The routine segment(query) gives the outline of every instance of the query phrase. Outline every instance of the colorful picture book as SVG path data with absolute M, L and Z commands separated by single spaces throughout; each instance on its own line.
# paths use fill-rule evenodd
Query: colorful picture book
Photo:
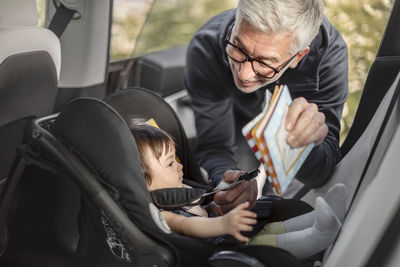
M 296 148 L 292 148 L 287 144 L 286 139 L 288 133 L 285 127 L 285 122 L 287 111 L 292 101 L 287 85 L 276 86 L 273 95 L 268 90 L 266 93 L 265 105 L 261 113 L 243 127 L 242 132 L 258 160 L 264 165 L 268 179 L 274 191 L 278 195 L 283 194 L 310 152 L 315 144 L 312 143 L 304 147 Z

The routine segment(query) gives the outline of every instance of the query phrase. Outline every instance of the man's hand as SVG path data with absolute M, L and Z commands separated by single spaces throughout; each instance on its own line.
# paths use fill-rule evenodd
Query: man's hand
M 292 104 L 289 108 L 286 118 L 286 129 L 288 132 L 287 138 L 287 142 L 291 147 L 296 148 L 304 146 L 309 144 L 313 142 L 317 145 L 321 144 L 325 138 L 328 132 L 328 128 L 325 122 L 325 115 L 321 112 L 318 111 L 318 106 L 313 103 L 309 103 L 304 97 L 300 97 L 293 100 Z
M 258 192 L 257 183 L 255 179 L 251 179 L 250 181 L 245 181 L 239 184 L 233 188 L 229 190 L 225 191 L 221 191 L 215 194 L 214 199 L 215 203 L 220 206 L 223 213 L 227 213 L 234 208 L 247 201 L 249 202 L 248 209 L 252 209 L 255 204 Z M 238 176 L 244 172 L 237 170 L 229 170 L 224 173 L 223 181 L 230 183 L 234 182 L 238 177 Z

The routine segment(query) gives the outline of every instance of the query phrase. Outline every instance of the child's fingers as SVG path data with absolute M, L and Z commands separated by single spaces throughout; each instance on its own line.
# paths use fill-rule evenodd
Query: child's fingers
M 253 227 L 249 225 L 245 224 L 240 224 L 238 227 L 239 230 L 242 231 L 249 232 L 247 231 L 252 231 L 253 229 Z
M 242 203 L 238 206 L 235 208 L 238 210 L 244 210 L 249 206 L 249 202 L 247 201 L 243 203 Z
M 240 220 L 240 224 L 241 223 L 248 225 L 253 225 L 257 224 L 257 220 L 250 218 L 243 218 Z
M 245 210 L 241 210 L 240 212 L 240 216 L 243 217 L 253 218 L 257 218 L 257 214 L 251 211 Z
M 233 235 L 238 241 L 243 242 L 248 242 L 249 240 L 249 238 L 244 236 L 239 233 L 241 232 L 238 232 Z

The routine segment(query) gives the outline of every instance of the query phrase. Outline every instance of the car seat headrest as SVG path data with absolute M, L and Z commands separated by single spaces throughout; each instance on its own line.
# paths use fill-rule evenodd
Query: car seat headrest
M 36 2 L 35 0 L 0 0 L 0 28 L 3 28 L 15 26 L 37 26 L 38 18 Z
M 57 79 L 59 78 L 61 66 L 61 51 L 60 42 L 53 32 L 45 28 L 37 26 L 38 20 L 36 2 L 35 0 L 0 0 L 0 43 L 2 44 L 2 48 L 0 51 L 0 64 L 3 64 L 9 58 L 29 52 L 35 52 L 40 53 L 47 52 L 50 56 L 56 69 Z
M 51 130 L 54 134 L 65 143 L 95 170 L 100 179 L 107 184 L 118 190 L 119 196 L 118 202 L 121 204 L 128 216 L 137 226 L 155 232 L 165 231 L 159 224 L 159 218 L 155 217 L 154 210 L 150 195 L 147 189 L 141 168 L 138 152 L 134 138 L 125 122 L 113 108 L 100 100 L 89 98 L 79 98 L 66 106 L 57 117 L 52 125 Z

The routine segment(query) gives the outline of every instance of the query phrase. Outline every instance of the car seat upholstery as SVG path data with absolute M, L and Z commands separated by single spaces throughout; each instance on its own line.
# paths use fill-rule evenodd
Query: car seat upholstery
M 209 262 L 208 258 L 218 249 L 213 245 L 205 241 L 175 234 L 170 232 L 161 218 L 158 209 L 153 205 L 145 184 L 134 139 L 128 127 L 122 117 L 110 106 L 99 100 L 86 98 L 80 98 L 67 105 L 57 117 L 46 118 L 35 120 L 32 131 L 41 133 L 35 138 L 30 138 L 35 147 L 40 147 L 42 157 L 49 153 L 53 162 L 60 164 L 68 175 L 73 178 L 85 195 L 88 204 L 95 212 L 91 215 L 97 222 L 101 222 L 101 217 L 105 218 L 120 238 L 122 243 L 129 252 L 132 261 L 135 266 L 147 266 L 154 264 L 161 266 L 222 266 L 228 262 L 229 266 L 250 266 L 243 263 L 243 257 L 250 257 L 248 262 L 259 262 L 268 266 L 300 266 L 299 262 L 288 252 L 279 248 L 263 246 L 239 246 L 234 248 L 244 255 L 236 255 L 239 261 L 223 252 L 215 254 Z M 84 266 L 126 266 L 130 263 L 118 261 L 109 250 L 108 255 L 99 252 L 107 253 L 101 246 L 105 247 L 104 235 L 97 235 L 101 244 L 81 243 L 81 261 Z M 104 226 L 98 223 L 99 227 L 104 231 Z M 87 225 L 90 229 L 93 225 Z
M 57 82 L 60 71 L 60 44 L 58 38 L 48 30 L 37 26 L 37 9 L 35 0 L 1 0 L 0 6 L 0 123 L 0 219 L 0 256 L 4 251 L 7 240 L 6 220 L 9 207 L 17 182 L 10 178 L 17 168 L 17 148 L 21 143 L 24 137 L 24 128 L 31 117 L 43 116 L 52 112 L 57 92 Z
M 52 128 L 55 134 L 67 143 L 88 161 L 104 182 L 117 190 L 118 194 L 118 201 L 124 209 L 129 218 L 144 232 L 148 233 L 152 238 L 157 240 L 166 247 L 168 247 L 163 239 L 167 234 L 179 239 L 182 243 L 187 243 L 188 238 L 171 235 L 160 219 L 158 211 L 152 204 L 141 171 L 135 143 L 132 135 L 120 116 L 107 105 L 95 100 L 81 99 L 73 102 L 65 108 L 57 118 Z M 101 194 L 96 191 L 100 185 L 91 180 L 82 180 L 77 182 L 82 186 L 82 182 L 89 183 L 83 185 L 88 196 L 96 205 L 100 201 L 105 201 L 105 205 L 101 205 L 101 209 L 116 231 L 123 230 L 122 238 L 130 252 L 135 252 L 132 256 L 139 265 L 147 261 L 163 261 L 171 263 L 174 259 L 168 250 L 151 242 L 148 238 L 136 230 L 133 236 L 129 231 L 133 226 L 126 227 L 127 222 L 123 225 L 115 224 L 118 218 L 114 218 L 114 211 L 118 210 L 115 202 L 105 195 L 105 191 L 100 187 Z M 211 252 L 203 242 L 199 241 L 191 246 L 186 244 L 179 248 L 179 251 L 186 251 L 190 254 L 196 251 L 201 255 Z M 194 250 L 191 252 L 187 251 L 190 246 Z M 125 216 L 124 212 L 118 216 Z M 112 208 L 106 209 L 109 204 Z M 98 264 L 105 264 L 99 261 Z
M 346 184 L 347 190 L 347 200 L 348 198 L 347 209 L 351 212 L 346 220 L 354 220 L 352 214 L 360 214 L 360 208 L 354 207 L 353 203 L 355 199 L 363 199 L 364 202 L 371 202 L 371 199 L 364 199 L 362 198 L 375 177 L 375 173 L 380 166 L 382 159 L 395 132 L 397 126 L 395 121 L 398 116 L 398 102 L 400 91 L 400 71 L 396 78 L 388 89 L 373 117 L 363 133 L 354 145 L 338 164 L 333 175 L 328 182 L 322 187 L 314 189 L 307 193 L 302 199 L 311 204 L 317 196 L 325 194 L 331 185 L 340 182 Z M 325 256 L 329 261 L 329 253 Z M 333 260 L 337 262 L 337 255 Z M 372 208 L 367 208 L 374 212 Z
M 398 174 L 400 171 L 398 161 L 398 152 L 400 148 L 400 112 L 399 97 L 400 85 L 394 83 L 390 90 L 396 89 L 390 102 L 389 108 L 384 118 L 383 124 L 379 131 L 377 140 L 374 144 L 359 184 L 340 234 L 331 251 L 325 255 L 324 266 L 351 266 L 358 267 L 387 266 L 398 266 L 399 231 L 400 198 Z M 399 75 L 396 80 L 398 83 Z
M 48 30 L 37 26 L 37 20 L 36 1 L 32 0 L 27 1 L 21 0 L 1 0 L 0 5 L 0 41 L 1 45 L 0 56 L 0 137 L 2 150 L 0 157 L 0 181 L 9 176 L 12 164 L 15 158 L 15 145 L 21 141 L 24 118 L 31 116 L 42 116 L 52 112 L 57 92 L 57 81 L 60 70 L 60 44 L 56 36 Z M 11 131 L 15 136 L 8 135 Z
M 337 166 L 333 175 L 328 182 L 324 186 L 312 190 L 306 194 L 302 199 L 311 204 L 317 196 L 325 194 L 330 187 L 331 186 L 336 183 L 342 183 L 346 184 L 347 190 L 347 199 L 351 200 L 355 194 L 360 181 L 361 180 L 371 154 L 375 152 L 374 148 L 381 137 L 381 132 L 387 121 L 387 116 L 390 115 L 394 105 L 394 102 L 398 97 L 400 90 L 400 72 L 396 78 L 388 89 L 387 92 L 363 134 L 359 138 L 355 144 Z

